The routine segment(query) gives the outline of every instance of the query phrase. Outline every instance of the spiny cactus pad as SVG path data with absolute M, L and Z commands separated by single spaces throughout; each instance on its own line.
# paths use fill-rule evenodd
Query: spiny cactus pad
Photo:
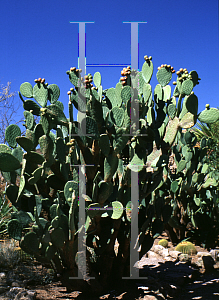
M 25 97 L 30 98 L 34 97 L 33 96 L 33 89 L 32 85 L 28 82 L 24 82 L 26 83 L 21 84 L 20 89 L 21 94 Z
M 16 136 L 16 141 L 24 150 L 28 152 L 34 149 L 34 144 L 31 140 L 26 137 L 22 136 L 18 136 L 17 138 Z
M 6 172 L 12 172 L 20 168 L 21 166 L 19 160 L 12 155 L 12 154 L 4 152 L 0 152 L 0 170 Z
M 32 113 L 28 111 L 24 111 L 23 113 L 25 118 L 25 122 L 26 128 L 31 129 L 29 130 L 33 129 L 34 125 L 34 117 Z M 20 133 L 19 136 L 21 135 Z
M 45 86 L 45 85 L 41 83 L 37 83 L 33 88 L 33 96 L 34 98 L 38 103 L 39 104 L 43 107 L 46 107 L 48 98 L 48 90 Z
M 201 122 L 208 123 L 206 124 L 211 124 L 218 121 L 219 119 L 219 109 L 213 108 L 206 108 L 205 110 L 201 112 L 198 116 L 198 120 Z
M 153 65 L 152 61 L 145 61 L 142 67 L 142 75 L 146 83 L 149 83 L 151 79 L 153 72 Z
M 12 152 L 11 148 L 8 146 L 4 144 L 0 144 L 0 152 L 3 152 L 11 154 Z
M 57 100 L 58 100 L 60 95 L 60 91 L 59 87 L 55 84 L 52 84 L 48 85 L 48 96 L 49 96 L 48 98 L 51 103 L 51 104 L 55 104 Z
M 31 111 L 29 110 L 33 111 L 33 114 L 39 116 L 40 114 L 40 106 L 32 100 L 25 100 L 23 103 L 23 108 L 27 111 Z
M 16 137 L 17 137 L 21 135 L 21 131 L 19 127 L 16 125 L 13 124 L 9 125 L 6 129 L 5 134 L 5 138 L 8 143 L 10 147 L 15 148 L 17 144 Z
M 101 74 L 98 72 L 97 71 L 94 75 L 93 79 L 94 83 L 95 84 L 97 88 L 99 88 L 101 84 Z
M 22 236 L 22 232 L 23 228 L 22 224 L 17 220 L 15 219 L 11 219 L 13 220 L 10 220 L 7 226 L 7 229 L 10 237 L 15 239 L 16 240 L 21 240 Z
M 171 81 L 172 77 L 172 73 L 170 68 L 163 67 L 159 69 L 156 75 L 158 81 L 161 85 L 163 87 L 165 86 Z
M 189 79 L 187 79 L 182 83 L 181 92 L 182 94 L 189 95 L 191 94 L 193 87 L 193 81 Z

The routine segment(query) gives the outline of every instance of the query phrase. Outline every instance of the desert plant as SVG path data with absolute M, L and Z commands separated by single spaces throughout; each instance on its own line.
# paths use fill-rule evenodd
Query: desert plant
M 209 164 L 213 166 L 213 168 L 215 168 L 219 169 L 219 121 L 216 122 L 212 124 L 210 124 L 201 122 L 197 122 L 196 126 L 193 129 L 193 131 L 197 137 L 198 142 L 200 142 L 202 138 L 206 137 L 210 139 L 211 143 L 209 143 L 208 148 L 208 152 Z
M 15 241 L 11 240 L 7 241 L 4 242 L 6 243 L 0 243 L 0 267 L 3 268 L 12 268 L 16 266 L 20 261 L 20 257 L 19 253 L 15 251 Z
M 186 241 L 183 241 L 179 243 L 175 248 L 175 250 L 183 253 L 186 254 L 192 255 L 197 253 L 197 251 L 195 245 L 190 242 Z
M 168 241 L 165 239 L 161 239 L 158 243 L 158 245 L 160 245 L 166 248 L 168 245 Z
M 181 201 L 188 218 L 194 218 L 198 212 L 206 214 L 205 207 L 211 206 L 217 184 L 217 173 L 208 173 L 208 166 L 204 162 L 207 140 L 203 141 L 200 151 L 194 150 L 195 137 L 188 130 L 196 124 L 197 119 L 212 122 L 219 120 L 218 110 L 209 107 L 198 115 L 198 99 L 192 89 L 200 82 L 196 71 L 179 70 L 175 89 L 171 98 L 171 88 L 169 84 L 175 71 L 170 65 L 161 65 L 156 74 L 158 82 L 153 94 L 150 82 L 153 72 L 152 58 L 145 56 L 145 61 L 140 72 L 127 67 L 121 73 L 122 77 L 115 88 L 102 89 L 100 72 L 96 72 L 93 77 L 89 74 L 82 79 L 79 70 L 74 67 L 67 71 L 70 82 L 74 85 L 69 92 L 69 119 L 64 115 L 62 103 L 58 101 L 60 92 L 56 84 L 47 84 L 43 78 L 36 79 L 34 87 L 28 82 L 21 84 L 19 93 L 24 109 L 26 135 L 22 137 L 19 126 L 12 124 L 6 128 L 5 137 L 9 146 L 0 145 L 0 170 L 9 183 L 6 192 L 7 196 L 18 211 L 11 214 L 12 219 L 8 224 L 8 232 L 11 237 L 19 241 L 20 247 L 26 252 L 35 256 L 38 261 L 52 265 L 56 273 L 60 273 L 62 282 L 69 288 L 94 289 L 102 290 L 125 275 L 129 275 L 129 263 L 131 231 L 132 214 L 133 205 L 131 195 L 132 174 L 138 174 L 139 209 L 138 220 L 140 249 L 135 248 L 141 258 L 152 246 L 155 238 L 163 232 L 164 226 L 169 223 L 172 227 L 182 226 L 176 221 Z M 72 280 L 68 277 L 74 277 L 78 274 L 80 262 L 84 256 L 87 266 L 87 273 L 96 277 L 96 283 L 92 286 L 89 281 Z M 174 152 L 177 166 L 177 173 L 173 174 L 167 169 L 172 148 Z M 86 223 L 80 225 L 78 199 L 86 207 Z M 87 116 L 80 123 L 73 120 L 73 106 Z M 86 255 L 78 250 L 79 234 L 84 230 Z M 80 165 L 87 165 L 85 172 L 86 189 L 79 183 Z M 119 243 L 118 254 L 115 256 L 114 247 L 116 239 Z M 32 230 L 22 237 L 22 232 L 28 225 Z M 210 202 L 205 205 L 208 190 L 211 194 Z M 33 115 L 40 116 L 40 121 L 37 125 Z M 42 154 L 35 152 L 39 143 Z M 137 123 L 132 121 L 134 116 L 139 116 Z M 20 177 L 19 187 L 16 184 L 16 177 Z M 185 135 L 181 129 L 188 129 Z M 82 132 L 85 126 L 86 135 Z M 93 80 L 96 87 L 92 87 Z M 49 176 L 48 169 L 52 172 Z
M 7 225 L 8 223 L 11 219 L 11 215 L 10 213 L 14 211 L 15 208 L 10 205 L 12 203 L 8 203 L 7 199 L 4 197 L 4 193 L 1 197 L 0 195 L 0 234 L 2 234 L 7 231 Z

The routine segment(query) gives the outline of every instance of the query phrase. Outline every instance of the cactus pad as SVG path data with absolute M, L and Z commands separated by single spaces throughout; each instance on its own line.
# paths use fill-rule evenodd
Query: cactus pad
M 16 240 L 21 240 L 22 236 L 22 232 L 23 228 L 22 224 L 17 220 L 15 219 L 13 219 L 9 221 L 7 225 L 8 235 L 9 233 L 10 238 L 12 238 Z
M 17 147 L 12 150 L 12 155 L 17 158 L 20 163 L 22 162 L 23 156 L 23 152 L 20 146 Z
M 110 142 L 109 138 L 107 134 L 102 134 L 101 136 L 100 134 L 99 145 L 99 146 L 101 150 L 105 156 L 108 156 L 110 152 Z
M 164 140 L 168 145 L 172 145 L 175 139 L 178 129 L 179 124 L 179 120 L 176 116 L 173 120 L 170 120 L 167 126 L 165 135 Z
M 123 123 L 124 117 L 124 112 L 123 108 L 113 107 L 111 111 L 111 118 L 114 123 L 115 121 L 115 124 L 119 127 L 121 127 Z
M 59 228 L 52 229 L 50 234 L 52 243 L 56 248 L 62 248 L 64 246 L 65 240 L 64 236 L 64 232 L 62 228 L 58 227 Z
M 108 181 L 110 182 L 117 169 L 118 165 L 118 158 L 115 154 L 114 152 L 107 157 L 105 158 L 104 163 L 104 181 Z
M 40 106 L 37 104 L 32 100 L 25 100 L 23 103 L 23 107 L 26 111 L 30 111 L 30 110 L 34 111 L 32 113 L 35 115 L 39 116 L 40 114 Z
M 201 122 L 209 124 L 211 124 L 218 121 L 219 119 L 219 109 L 213 108 L 207 108 L 201 112 L 198 116 L 198 120 Z
M 32 130 L 34 126 L 34 117 L 32 113 L 28 111 L 24 111 L 23 113 L 25 118 L 25 122 L 26 128 Z M 19 136 L 21 135 L 20 133 Z
M 168 109 L 168 114 L 172 120 L 173 120 L 176 114 L 176 106 L 173 104 L 169 104 Z
M 86 119 L 86 134 L 89 135 L 93 135 L 94 137 L 92 138 L 99 138 L 99 133 L 97 123 L 94 119 L 88 116 L 89 117 L 84 118 L 81 123 L 82 128 L 83 128 L 83 124 L 85 121 Z
M 152 61 L 145 61 L 142 67 L 142 75 L 146 83 L 149 83 L 151 79 L 153 72 L 153 65 Z
M 156 75 L 158 81 L 161 85 L 163 87 L 167 85 L 171 80 L 172 78 L 172 74 L 171 69 L 166 67 L 163 67 L 159 69 Z
M 34 232 L 29 232 L 27 233 L 26 233 L 24 237 L 21 239 L 21 243 L 23 243 L 25 247 L 27 247 L 30 252 L 30 253 L 35 254 L 39 253 L 39 240 L 36 233 Z M 21 247 L 22 249 L 22 246 Z
M 47 112 L 50 117 L 53 118 L 55 123 L 60 125 L 64 125 L 67 121 L 67 119 L 64 113 L 60 107 L 55 104 L 52 104 L 47 107 L 48 108 Z
M 0 144 L 0 152 L 8 153 L 11 154 L 12 152 L 11 148 L 8 146 L 4 144 Z
M 181 159 L 178 165 L 177 170 L 178 173 L 183 171 L 186 167 L 186 161 L 183 159 Z
M 123 213 L 123 206 L 121 202 L 117 201 L 113 201 L 112 204 L 112 208 L 114 209 L 108 212 L 108 213 L 112 219 L 117 219 L 121 218 L 121 217 Z
M 56 249 L 53 245 L 49 245 L 46 249 L 45 256 L 47 259 L 52 260 L 54 257 L 56 253 Z
M 33 97 L 33 89 L 32 85 L 28 82 L 23 82 L 25 83 L 21 84 L 20 88 L 20 92 L 24 97 L 31 98 Z
M 79 77 L 79 73 L 77 73 L 73 70 L 69 70 L 71 71 L 67 71 L 68 76 L 69 74 L 69 79 L 72 84 L 76 87 L 79 87 L 80 86 L 80 82 L 81 82 Z
M 189 112 L 193 114 L 193 115 L 197 115 L 198 109 L 198 100 L 197 96 L 193 93 L 188 96 L 190 97 L 188 97 L 185 105 L 188 111 Z
M 48 136 L 44 135 L 40 137 L 39 140 L 40 147 L 43 155 L 46 160 L 50 160 L 49 159 L 51 156 L 53 152 L 54 146 L 53 140 L 52 140 L 50 136 Z
M 181 94 L 186 95 L 190 95 L 192 91 L 193 87 L 193 81 L 189 79 L 187 79 L 182 83 L 181 90 Z
M 46 107 L 48 98 L 48 90 L 45 86 L 45 85 L 41 83 L 37 83 L 33 88 L 33 95 L 34 99 L 43 107 Z
M 97 72 L 94 74 L 93 81 L 97 88 L 99 88 L 101 84 L 101 74 L 98 72 Z
M 163 97 L 163 101 L 167 102 L 171 97 L 171 86 L 169 85 L 167 85 L 163 87 L 164 96 Z
M 130 86 L 126 86 L 122 89 L 121 93 L 121 97 L 124 104 L 125 102 L 125 104 L 130 100 L 134 97 L 132 97 L 133 95 L 133 89 L 130 88 Z
M 118 105 L 117 100 L 116 93 L 114 88 L 109 88 L 111 89 L 108 89 L 106 93 L 106 97 L 110 100 L 112 107 L 114 107 Z
M 143 91 L 144 103 L 147 104 L 152 93 L 152 90 L 151 85 L 145 82 L 143 86 Z
M 188 129 L 194 126 L 196 121 L 196 117 L 192 114 L 189 112 L 185 114 L 182 118 L 179 123 L 179 127 L 186 129 Z
M 0 152 L 0 170 L 6 172 L 12 172 L 20 168 L 21 168 L 21 166 L 19 160 L 12 155 L 12 154 L 4 152 Z
M 58 99 L 60 95 L 60 91 L 59 87 L 55 84 L 50 84 L 48 87 L 48 98 L 51 103 L 51 104 L 55 104 Z
M 19 127 L 16 125 L 13 124 L 9 125 L 6 129 L 5 134 L 5 138 L 8 143 L 10 147 L 15 148 L 17 144 L 16 137 L 17 137 L 21 135 L 21 131 Z
M 27 160 L 32 162 L 33 163 L 39 164 L 41 165 L 44 161 L 44 157 L 40 154 L 36 152 L 32 151 L 28 151 L 30 152 L 24 154 L 24 158 Z
M 176 193 L 179 187 L 179 182 L 176 180 L 171 183 L 171 187 L 170 188 L 173 193 Z
M 72 194 L 74 190 L 75 192 L 75 199 L 78 199 L 79 194 L 78 189 L 78 183 L 75 181 L 69 181 L 65 184 L 64 188 L 64 192 L 65 198 L 68 204 L 71 205 L 72 199 Z
M 113 190 L 113 186 L 111 182 L 100 181 L 98 185 L 99 189 L 98 190 L 98 203 L 102 204 L 108 199 L 111 194 Z
M 34 145 L 32 141 L 26 137 L 20 136 L 18 136 L 17 138 L 16 136 L 16 140 L 19 145 L 26 151 L 28 152 L 34 149 Z

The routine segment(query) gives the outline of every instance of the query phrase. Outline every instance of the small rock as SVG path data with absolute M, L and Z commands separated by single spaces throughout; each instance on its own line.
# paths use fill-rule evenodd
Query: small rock
M 19 283 L 15 281 L 13 283 L 12 281 L 11 287 L 19 287 Z
M 219 261 L 219 249 L 212 249 L 209 253 L 213 258 L 215 261 Z
M 172 257 L 170 256 L 166 256 L 165 258 L 164 256 L 165 261 L 174 261 Z
M 196 265 L 197 267 L 202 268 L 204 267 L 202 258 L 200 258 L 195 262 L 192 261 L 192 263 Z
M 14 297 L 11 299 L 14 299 L 16 295 L 20 292 L 24 290 L 23 288 L 19 287 L 14 287 L 10 288 L 10 289 L 7 293 L 8 298 L 9 297 Z
M 182 252 L 179 256 L 179 261 L 184 262 L 191 262 L 191 256 L 190 258 L 188 254 L 183 254 Z
M 0 275 L 0 280 L 2 280 L 6 279 L 6 275 L 5 272 L 1 272 Z
M 32 297 L 32 299 L 35 299 L 37 294 L 37 292 L 33 290 L 27 290 L 27 293 L 30 298 Z
M 159 254 L 160 251 L 166 248 L 162 247 L 164 246 L 158 245 L 154 245 L 152 249 L 155 253 Z
M 175 259 L 177 259 L 180 254 L 182 253 L 178 251 L 173 250 L 175 251 L 169 251 L 169 255 Z
M 165 258 L 168 256 L 169 256 L 169 252 L 168 249 L 164 248 L 165 249 L 160 250 L 159 255 L 160 255 Z
M 20 281 L 14 281 L 13 283 L 12 281 L 11 287 L 24 287 L 24 283 Z
M 197 257 L 207 256 L 211 256 L 209 252 L 198 252 L 197 255 Z
M 151 259 L 156 258 L 158 258 L 158 256 L 155 252 L 151 251 L 148 251 L 147 253 L 147 257 Z
M 15 300 L 35 300 L 36 298 L 36 291 L 27 290 L 23 288 L 19 287 L 12 287 L 6 294 L 8 295 L 6 296 Z
M 215 261 L 214 260 L 210 255 L 203 255 L 203 256 L 198 258 L 198 259 L 195 263 L 195 265 L 199 267 L 200 268 L 204 268 L 206 272 L 207 271 L 212 271 L 214 268 Z
M 158 298 L 156 296 L 153 296 L 153 295 L 145 295 L 144 298 L 141 298 L 142 300 L 157 300 Z M 160 298 L 159 298 L 160 299 Z

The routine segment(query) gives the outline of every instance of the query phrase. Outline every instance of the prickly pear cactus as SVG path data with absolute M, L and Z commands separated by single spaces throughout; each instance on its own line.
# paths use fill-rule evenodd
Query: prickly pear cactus
M 115 87 L 104 90 L 101 85 L 101 76 L 99 72 L 81 77 L 81 70 L 71 67 L 67 74 L 73 86 L 68 93 L 69 119 L 64 115 L 62 102 L 58 101 L 61 92 L 56 84 L 48 84 L 41 78 L 35 80 L 35 85 L 26 82 L 21 85 L 19 94 L 24 108 L 26 135 L 20 137 L 20 132 L 15 125 L 10 125 L 6 130 L 6 139 L 9 146 L 0 145 L 0 169 L 7 182 L 6 195 L 17 209 L 8 225 L 8 234 L 19 242 L 23 251 L 34 256 L 42 263 L 51 264 L 56 273 L 61 274 L 62 282 L 70 289 L 92 287 L 92 282 L 66 279 L 77 276 L 80 271 L 79 262 L 83 256 L 78 249 L 80 232 L 84 232 L 84 243 L 86 250 L 86 273 L 96 277 L 96 285 L 100 291 L 124 276 L 129 276 L 129 260 L 131 232 L 133 203 L 131 186 L 133 174 L 137 172 L 139 200 L 138 210 L 139 246 L 140 258 L 152 247 L 155 238 L 159 236 L 165 228 L 180 228 L 184 226 L 178 216 L 180 207 L 183 207 L 184 222 L 192 221 L 193 225 L 201 231 L 202 225 L 202 217 L 213 220 L 208 209 L 215 200 L 218 183 L 218 174 L 213 171 L 209 172 L 205 158 L 207 154 L 207 140 L 203 140 L 200 149 L 195 148 L 196 140 L 191 128 L 195 125 L 197 118 L 211 122 L 218 120 L 218 115 L 214 108 L 211 113 L 205 111 L 198 114 L 198 99 L 192 90 L 199 82 L 197 72 L 180 69 L 177 73 L 176 86 L 172 96 L 170 82 L 175 71 L 170 65 L 160 65 L 156 75 L 158 82 L 153 93 L 150 81 L 154 71 L 152 57 L 145 56 L 145 61 L 140 72 L 127 67 L 122 70 L 120 80 Z M 86 116 L 80 123 L 73 119 L 73 106 Z M 176 167 L 175 173 L 169 169 L 169 157 L 173 153 Z M 85 208 L 85 224 L 81 224 L 79 215 L 80 207 Z M 119 245 L 118 254 L 113 250 L 117 238 Z M 23 229 L 30 225 L 32 230 L 24 235 Z M 35 124 L 34 116 L 40 116 L 39 124 Z M 132 116 L 137 116 L 138 122 L 133 122 Z M 83 171 L 80 166 L 86 166 Z

